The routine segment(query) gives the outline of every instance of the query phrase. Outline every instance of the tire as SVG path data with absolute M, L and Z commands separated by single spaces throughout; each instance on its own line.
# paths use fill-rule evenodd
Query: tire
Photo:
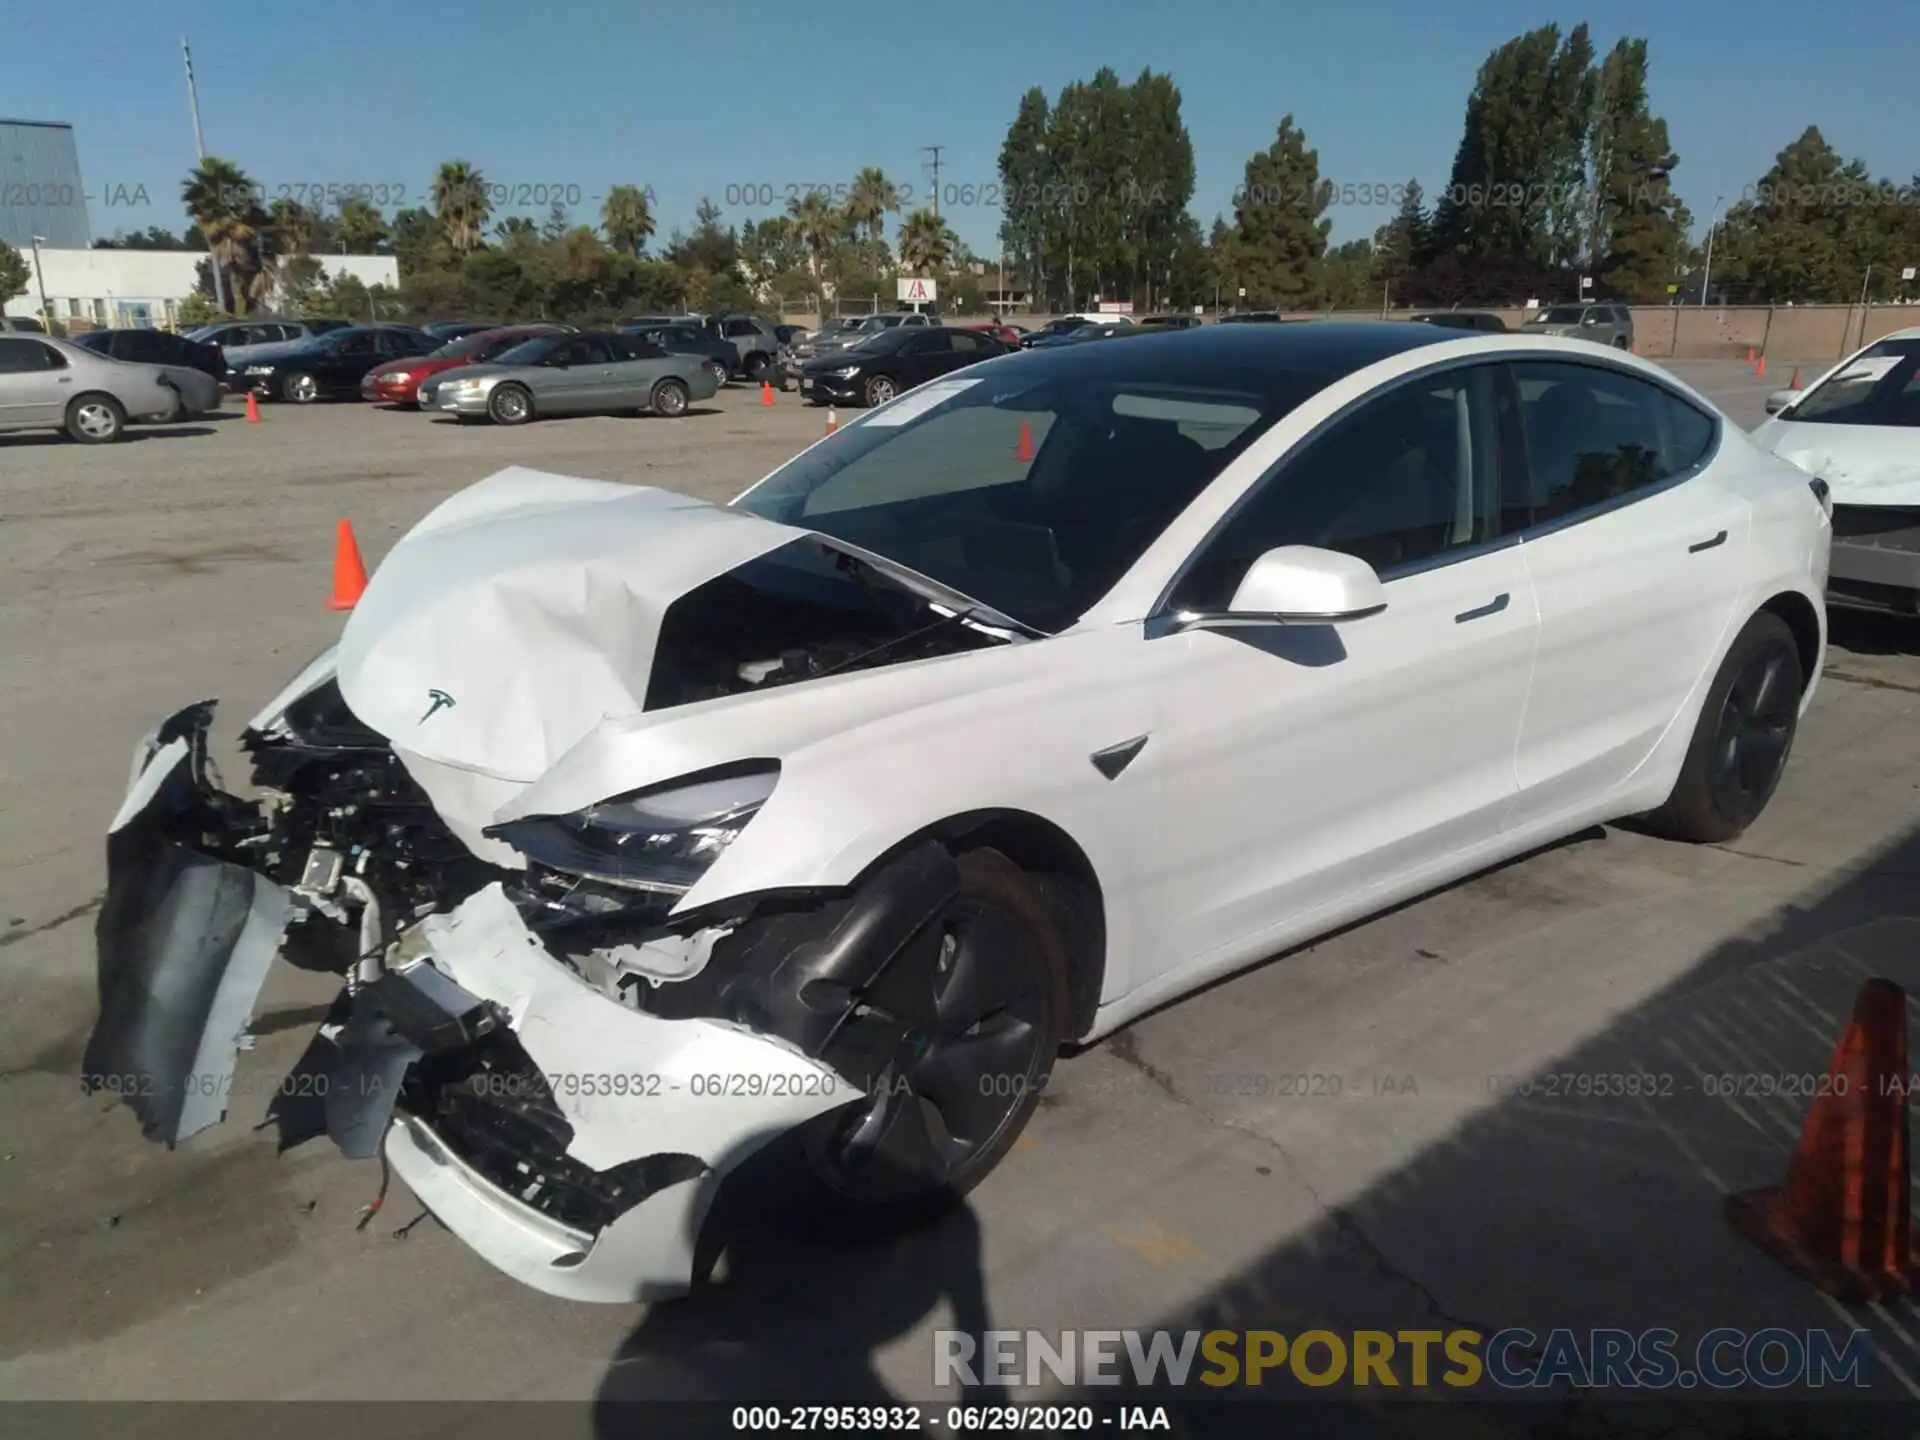
M 1613 347 L 1617 349 L 1625 350 L 1629 349 L 1629 341 L 1624 337 L 1616 337 L 1613 343 Z
M 868 407 L 876 407 L 889 401 L 899 392 L 895 383 L 889 376 L 877 375 L 867 379 L 864 388 L 865 401 Z
M 834 1109 L 790 1133 L 768 1159 L 799 1183 L 774 1200 L 775 1211 L 815 1228 L 852 1226 L 858 1234 L 922 1223 L 952 1206 L 990 1174 L 1016 1143 L 1048 1084 L 1065 1033 L 1069 1006 L 1069 947 L 1062 919 L 1037 881 L 996 850 L 978 849 L 958 855 L 959 893 L 936 919 L 941 940 L 906 947 L 896 965 L 918 953 L 933 983 L 937 1012 L 957 990 L 971 990 L 978 1017 L 965 1012 L 942 1017 L 933 1030 L 904 1043 L 888 1064 L 894 1082 L 850 1106 Z M 910 1162 L 934 1156 L 931 1172 Z M 904 1121 L 906 1142 L 891 1144 Z M 928 1108 L 940 1119 L 937 1132 L 929 1122 Z
M 685 414 L 689 403 L 689 390 L 680 380 L 668 378 L 657 382 L 650 395 L 649 407 L 653 413 L 664 418 L 679 418 Z
M 87 444 L 113 443 L 123 438 L 126 422 L 126 412 L 120 401 L 100 391 L 79 395 L 69 404 L 65 413 L 64 428 L 69 437 L 77 442 Z
M 488 397 L 487 412 L 488 418 L 498 425 L 509 426 L 524 424 L 533 418 L 534 409 L 531 394 L 523 385 L 507 384 L 495 387 Z
M 770 358 L 763 352 L 748 353 L 743 365 L 744 374 L 750 382 L 758 383 L 767 377 L 771 364 Z
M 1698 843 L 1720 843 L 1738 837 L 1759 817 L 1774 793 L 1791 751 L 1805 678 L 1793 632 L 1780 617 L 1764 610 L 1754 615 L 1736 638 L 1709 687 L 1681 772 L 1667 801 L 1645 819 L 1650 827 L 1673 838 Z
M 301 371 L 294 371 L 282 378 L 280 386 L 281 398 L 302 405 L 314 403 L 319 397 L 318 381 L 311 374 Z

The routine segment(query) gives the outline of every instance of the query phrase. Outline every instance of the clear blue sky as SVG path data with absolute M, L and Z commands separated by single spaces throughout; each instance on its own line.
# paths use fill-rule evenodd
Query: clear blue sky
M 95 235 L 185 222 L 176 195 L 194 154 L 179 45 L 191 40 L 209 152 L 234 159 L 263 185 L 386 185 L 418 197 L 442 159 L 466 157 L 498 184 L 578 186 L 580 220 L 592 222 L 611 183 L 652 185 L 663 237 L 709 194 L 734 223 L 778 208 L 725 203 L 729 197 L 784 196 L 788 186 L 844 182 L 867 163 L 926 194 L 923 145 L 943 145 L 942 186 L 992 186 L 1002 134 L 1027 86 L 1059 87 L 1108 63 L 1127 80 L 1149 64 L 1181 85 L 1199 173 L 1192 209 L 1203 225 L 1228 205 L 1245 161 L 1290 110 L 1318 150 L 1322 175 L 1339 183 L 1444 185 L 1476 68 L 1492 46 L 1539 23 L 1588 19 L 1601 52 L 1622 34 L 1650 40 L 1652 101 L 1682 158 L 1674 181 L 1702 223 L 1721 193 L 1733 199 L 1808 122 L 1879 175 L 1906 181 L 1920 166 L 1920 11 L 1913 0 L 1860 0 L 1811 10 L 1799 0 L 1631 0 L 1571 13 L 1505 0 L 1444 7 L 1427 0 L 1183 0 L 1158 3 L 979 3 L 934 8 L 616 0 L 276 4 L 21 2 L 0 7 L 0 54 L 7 57 L 0 113 L 74 123 Z M 993 254 L 998 215 L 977 201 L 943 207 L 955 229 L 980 253 Z M 1334 211 L 1336 240 L 1369 234 L 1389 210 L 1358 205 Z M 150 208 L 104 203 L 141 187 L 158 202 Z

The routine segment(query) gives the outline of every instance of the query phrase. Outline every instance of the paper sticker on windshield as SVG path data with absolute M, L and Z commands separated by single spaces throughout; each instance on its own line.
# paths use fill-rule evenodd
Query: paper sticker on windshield
M 1897 365 L 1903 362 L 1906 356 L 1896 355 L 1864 359 L 1850 366 L 1834 377 L 1835 383 L 1847 383 L 1867 381 L 1877 381 L 1883 378 Z
M 903 425 L 917 418 L 979 383 L 979 379 L 957 379 L 931 382 L 906 393 L 877 411 L 863 422 L 867 426 L 890 427 Z

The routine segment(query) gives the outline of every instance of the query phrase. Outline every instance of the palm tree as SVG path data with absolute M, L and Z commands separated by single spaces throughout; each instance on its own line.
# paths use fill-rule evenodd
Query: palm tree
M 607 193 L 601 209 L 601 224 L 611 246 L 638 257 L 656 229 L 648 194 L 638 187 L 630 185 L 615 185 Z
M 916 272 L 940 271 L 946 268 L 958 244 L 957 237 L 941 218 L 928 209 L 921 209 L 905 217 L 899 228 L 898 247 L 903 267 Z
M 900 209 L 900 190 L 876 167 L 864 167 L 856 176 L 844 209 L 849 225 L 865 234 L 868 239 L 885 243 L 885 215 Z
M 822 191 L 811 189 L 790 199 L 788 203 L 788 226 L 795 239 L 805 247 L 808 253 L 810 274 L 817 279 L 825 256 L 840 236 L 842 221 Z
M 432 189 L 433 208 L 446 239 L 456 252 L 464 256 L 480 246 L 491 209 L 488 186 L 481 172 L 463 159 L 442 163 L 438 169 Z
M 234 298 L 228 294 L 227 273 L 243 258 L 256 238 L 248 217 L 257 211 L 258 186 L 233 162 L 217 157 L 204 157 L 182 184 L 182 199 L 188 213 L 202 233 L 213 261 L 217 304 L 225 311 L 234 311 Z
M 358 196 L 341 199 L 338 206 L 338 217 L 335 223 L 335 235 L 343 254 L 372 254 L 377 246 L 390 238 L 389 227 L 380 210 L 367 200 Z

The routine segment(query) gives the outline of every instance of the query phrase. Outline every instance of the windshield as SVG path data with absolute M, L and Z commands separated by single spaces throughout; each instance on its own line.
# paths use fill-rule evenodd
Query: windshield
M 1784 417 L 1790 421 L 1828 424 L 1920 426 L 1920 339 L 1882 342 L 1871 346 L 1805 395 Z
M 1335 377 L 1330 374 L 1183 363 L 1180 379 L 1170 379 L 1163 358 L 1098 345 L 1072 353 L 1025 352 L 978 373 L 929 382 L 799 455 L 735 503 L 742 510 L 848 542 L 968 596 L 1038 631 L 1067 628 L 1113 586 L 1174 518 L 1267 428 Z
M 1585 311 L 1579 307 L 1554 307 L 1537 314 L 1532 323 L 1540 324 L 1571 325 L 1581 324 Z
M 505 365 L 524 365 L 537 364 L 546 358 L 558 344 L 561 337 L 551 336 L 540 336 L 520 341 L 493 356 L 490 363 Z
M 431 353 L 432 358 L 459 359 L 478 359 L 489 346 L 499 348 L 502 342 L 489 338 L 484 331 L 463 336 L 444 344 Z

